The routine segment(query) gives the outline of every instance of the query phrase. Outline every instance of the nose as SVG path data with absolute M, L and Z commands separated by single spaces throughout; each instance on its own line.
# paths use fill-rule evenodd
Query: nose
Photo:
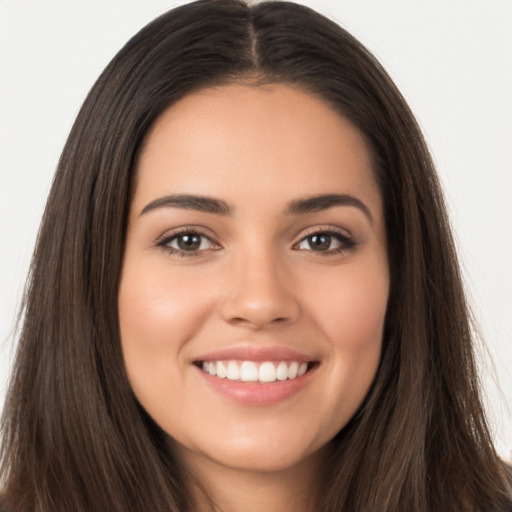
M 221 314 L 225 321 L 233 325 L 238 325 L 257 330 L 290 323 L 296 321 L 300 313 L 300 307 L 290 274 L 269 254 L 252 255 L 248 256 L 242 256 L 232 265 L 229 275 L 230 282 L 226 287 L 226 294 L 221 305 Z

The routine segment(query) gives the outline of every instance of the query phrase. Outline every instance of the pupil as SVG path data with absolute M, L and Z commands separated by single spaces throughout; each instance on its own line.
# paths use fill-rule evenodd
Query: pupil
M 181 249 L 191 251 L 199 249 L 201 241 L 200 236 L 192 234 L 193 235 L 183 235 L 178 238 L 178 245 Z
M 325 250 L 329 249 L 331 240 L 331 237 L 328 235 L 321 234 L 323 235 L 312 235 L 309 239 L 310 245 L 313 250 Z

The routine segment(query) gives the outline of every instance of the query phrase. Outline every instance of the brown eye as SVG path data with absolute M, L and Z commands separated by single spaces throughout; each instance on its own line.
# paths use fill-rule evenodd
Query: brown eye
M 330 235 L 322 234 L 317 234 L 319 235 L 314 235 L 307 237 L 308 244 L 312 250 L 317 251 L 323 251 L 331 249 L 332 238 Z
M 193 255 L 196 253 L 213 249 L 217 249 L 219 247 L 210 238 L 202 234 L 194 232 L 183 232 L 168 237 L 159 242 L 158 245 L 169 252 L 183 255 Z
M 202 236 L 195 234 L 186 234 L 178 236 L 174 240 L 176 245 L 178 249 L 185 251 L 195 251 L 200 249 L 202 240 Z
M 332 230 L 323 231 L 322 229 L 301 239 L 293 248 L 296 250 L 312 252 L 328 256 L 337 254 L 355 248 L 357 244 L 354 239 L 340 232 Z
M 324 252 L 337 249 L 343 245 L 340 235 L 336 235 L 327 233 L 316 233 L 305 238 L 300 241 L 298 245 L 298 249 L 303 250 L 307 250 L 319 252 Z

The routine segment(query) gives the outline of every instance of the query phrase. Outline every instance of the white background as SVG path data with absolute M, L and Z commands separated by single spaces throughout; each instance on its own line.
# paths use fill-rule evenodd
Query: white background
M 482 356 L 482 378 L 498 451 L 512 462 L 512 0 L 350 0 L 309 0 L 302 2 L 337 20 L 372 50 L 385 66 L 416 113 L 435 158 L 445 189 L 462 261 L 469 294 L 491 358 Z M 102 69 L 129 37 L 154 17 L 180 2 L 158 0 L 44 0 L 0 0 L 0 399 L 2 403 L 14 344 L 14 320 L 45 200 L 61 149 L 83 99 Z

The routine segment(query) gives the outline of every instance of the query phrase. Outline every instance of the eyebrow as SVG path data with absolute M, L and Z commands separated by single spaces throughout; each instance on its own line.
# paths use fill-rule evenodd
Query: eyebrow
M 226 202 L 221 200 L 203 196 L 184 194 L 175 194 L 156 199 L 145 206 L 139 216 L 141 216 L 153 210 L 164 207 L 170 207 L 193 210 L 225 216 L 232 214 L 232 210 Z
M 140 214 L 140 216 L 156 209 L 166 207 L 177 208 L 215 214 L 225 216 L 233 215 L 233 209 L 225 201 L 209 197 L 189 194 L 173 194 L 156 199 L 145 206 Z M 285 211 L 285 215 L 297 215 L 318 212 L 337 206 L 347 206 L 359 208 L 373 225 L 374 220 L 369 209 L 362 201 L 355 197 L 347 194 L 324 194 L 321 195 L 294 200 L 289 205 Z
M 295 200 L 291 202 L 286 212 L 287 215 L 303 214 L 322 211 L 337 206 L 348 206 L 358 208 L 367 217 L 371 224 L 375 223 L 373 217 L 368 207 L 359 199 L 353 196 L 346 194 L 326 194 Z

